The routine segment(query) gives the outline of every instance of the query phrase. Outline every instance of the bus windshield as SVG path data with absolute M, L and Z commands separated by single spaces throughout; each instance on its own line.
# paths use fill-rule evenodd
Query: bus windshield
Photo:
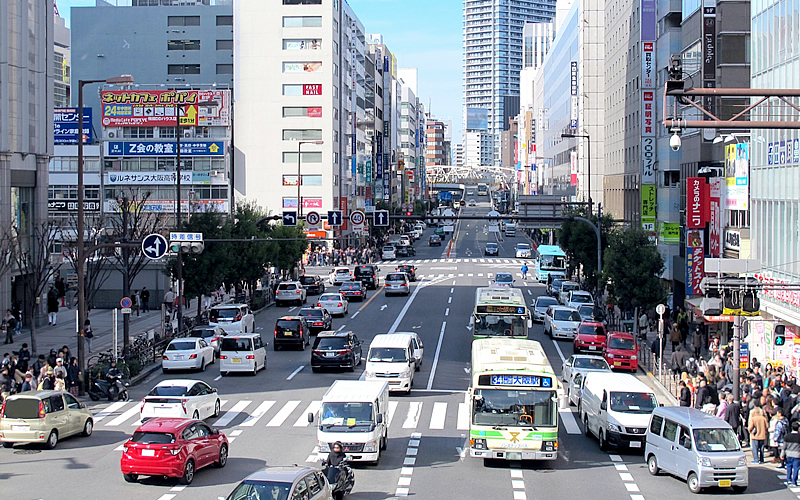
M 544 270 L 566 270 L 566 257 L 562 256 L 552 255 L 542 255 L 539 260 L 540 268 Z
M 556 391 L 525 391 L 498 389 L 475 389 L 473 401 L 473 425 L 480 425 L 524 427 L 553 427 L 557 425 L 556 418 Z
M 475 315 L 474 328 L 474 335 L 479 336 L 494 336 L 517 337 L 527 337 L 527 322 L 525 316 L 503 316 L 487 314 L 479 314 Z

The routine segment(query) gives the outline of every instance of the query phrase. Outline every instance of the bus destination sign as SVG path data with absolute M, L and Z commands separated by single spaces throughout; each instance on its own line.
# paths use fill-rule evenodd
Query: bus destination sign
M 480 306 L 477 306 L 477 313 L 500 314 L 508 314 L 525 315 L 525 308 L 520 306 L 498 305 L 484 305 Z
M 490 380 L 491 386 L 509 386 L 532 387 L 552 388 L 552 379 L 549 377 L 526 375 L 492 375 Z

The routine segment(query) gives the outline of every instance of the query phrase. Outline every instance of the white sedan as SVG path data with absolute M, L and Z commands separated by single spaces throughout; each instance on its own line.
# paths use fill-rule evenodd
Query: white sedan
M 186 337 L 182 338 L 174 339 L 169 343 L 162 356 L 162 370 L 165 374 L 168 370 L 189 369 L 197 369 L 203 372 L 207 365 L 215 362 L 214 348 L 203 339 L 199 338 Z
M 187 379 L 174 379 L 159 382 L 143 399 L 140 410 L 140 419 L 144 421 L 151 418 L 160 417 L 171 417 L 201 419 L 219 416 L 221 403 L 216 388 L 211 387 L 203 381 Z
M 577 405 L 580 399 L 583 379 L 588 372 L 597 371 L 606 371 L 610 373 L 611 369 L 606 360 L 597 356 L 576 354 L 567 358 L 562 365 L 561 379 L 564 384 L 569 401 L 571 405 Z
M 349 303 L 341 293 L 324 293 L 319 298 L 316 306 L 324 308 L 332 315 L 339 315 L 343 316 L 347 314 Z
M 329 280 L 330 284 L 335 285 L 339 285 L 346 281 L 352 281 L 353 279 L 351 272 L 348 267 L 337 267 L 330 273 Z

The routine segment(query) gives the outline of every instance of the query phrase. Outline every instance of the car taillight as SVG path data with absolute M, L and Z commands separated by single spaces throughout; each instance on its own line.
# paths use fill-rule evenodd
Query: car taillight
M 313 354 L 319 355 L 323 355 L 324 351 L 320 350 L 313 350 Z
M 323 322 L 314 322 L 313 325 L 316 326 L 323 326 Z
M 42 401 L 40 399 L 39 403 L 38 418 L 42 419 L 45 418 L 45 409 Z
M 0 411 L 0 417 L 5 417 L 4 410 L 5 412 L 5 408 L 6 402 L 4 399 L 2 406 L 2 409 Z
M 344 355 L 349 353 L 352 351 L 349 349 L 346 349 L 342 350 L 338 350 L 337 353 L 339 355 Z
M 235 316 L 233 320 L 234 322 L 243 320 L 242 319 L 242 315 L 241 313 L 236 316 Z
M 318 302 L 317 305 L 317 307 L 322 307 L 322 304 Z
M 248 355 L 247 354 L 246 359 L 254 359 L 254 355 Z
M 143 398 L 142 401 L 140 408 L 140 413 L 143 412 L 144 407 L 147 399 Z
M 226 355 L 220 355 L 220 359 L 228 359 L 228 356 Z
M 360 291 L 356 291 L 355 293 L 354 291 L 354 295 L 361 295 L 361 292 Z
M 168 356 L 165 353 L 162 357 L 162 360 L 169 360 Z
M 180 452 L 180 447 L 178 446 L 169 446 L 171 447 L 162 448 L 163 451 L 164 449 L 167 453 L 168 452 L 174 456 L 179 454 Z
M 340 301 L 337 306 L 338 307 L 342 307 L 343 305 L 342 301 L 341 303 Z
M 197 353 L 190 355 L 189 359 L 195 359 L 197 358 L 197 354 L 195 354 Z
M 183 398 L 182 400 L 181 398 L 181 404 L 184 414 L 188 414 L 186 406 L 187 399 Z
M 277 337 L 278 335 L 278 331 L 277 326 L 274 331 L 274 336 Z
M 300 288 L 299 290 L 298 288 L 296 291 L 297 294 L 300 294 L 301 292 Z

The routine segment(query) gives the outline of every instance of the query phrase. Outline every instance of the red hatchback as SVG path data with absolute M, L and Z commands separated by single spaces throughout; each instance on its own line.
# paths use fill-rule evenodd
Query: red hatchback
M 212 464 L 218 467 L 223 467 L 227 464 L 229 446 L 227 437 L 216 429 L 212 429 L 202 421 L 193 419 L 167 418 L 154 418 L 141 425 L 124 445 L 121 461 L 121 470 L 127 482 L 136 482 L 139 475 L 171 477 L 179 477 L 181 484 L 190 484 L 197 470 Z
M 612 369 L 622 369 L 629 370 L 636 372 L 638 368 L 637 345 L 635 338 L 631 333 L 616 331 L 609 331 L 606 337 L 606 343 L 603 349 L 603 355 L 609 365 Z
M 577 334 L 575 335 L 573 344 L 575 353 L 580 353 L 584 352 L 590 354 L 596 354 L 601 355 L 605 344 L 606 332 L 605 327 L 601 322 L 588 321 L 584 321 L 579 326 Z

